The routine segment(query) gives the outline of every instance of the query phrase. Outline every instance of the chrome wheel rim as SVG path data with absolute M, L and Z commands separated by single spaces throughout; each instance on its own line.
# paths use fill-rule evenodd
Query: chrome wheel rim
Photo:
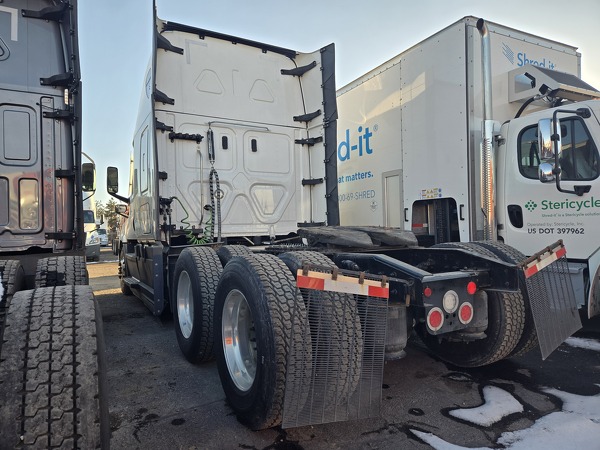
M 191 335 L 193 328 L 193 316 L 194 312 L 193 299 L 193 295 L 190 277 L 186 271 L 182 271 L 179 276 L 177 288 L 177 308 L 179 327 L 182 334 L 185 339 L 188 339 Z
M 253 317 L 248 303 L 243 293 L 238 290 L 231 290 L 225 300 L 223 309 L 222 324 L 223 348 L 228 371 L 231 379 L 239 390 L 246 392 L 252 387 L 256 374 L 257 362 L 256 339 Z

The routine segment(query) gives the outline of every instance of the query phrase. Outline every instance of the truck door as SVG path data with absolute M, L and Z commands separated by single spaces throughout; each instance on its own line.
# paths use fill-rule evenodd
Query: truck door
M 500 232 L 506 243 L 529 255 L 546 245 L 559 239 L 563 239 L 570 259 L 586 260 L 598 249 L 600 238 L 597 232 L 600 226 L 600 172 L 598 147 L 592 136 L 598 136 L 600 126 L 593 114 L 591 118 L 585 119 L 576 116 L 561 118 L 561 130 L 562 152 L 560 158 L 562 188 L 572 190 L 574 185 L 591 185 L 590 191 L 582 196 L 559 192 L 555 183 L 541 183 L 538 178 L 538 167 L 540 163 L 537 139 L 537 121 L 524 126 L 510 125 L 506 141 L 499 153 L 506 152 L 505 166 L 500 165 L 498 179 L 503 186 L 498 205 L 498 215 L 503 228 Z M 502 166 L 506 170 L 502 175 Z

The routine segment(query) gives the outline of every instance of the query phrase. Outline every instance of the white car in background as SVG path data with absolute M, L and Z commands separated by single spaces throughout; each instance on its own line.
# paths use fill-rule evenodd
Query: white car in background
M 102 228 L 96 229 L 100 239 L 100 245 L 103 247 L 108 246 L 109 242 L 107 232 L 107 230 Z
M 100 257 L 100 238 L 98 234 L 97 230 L 95 230 L 86 232 L 86 261 L 99 261 Z

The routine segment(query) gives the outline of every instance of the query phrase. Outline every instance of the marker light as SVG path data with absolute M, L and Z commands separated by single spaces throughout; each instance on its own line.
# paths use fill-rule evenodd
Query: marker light
M 462 324 L 468 324 L 473 318 L 473 307 L 471 303 L 468 302 L 464 302 L 460 307 L 458 317 L 459 315 L 459 319 Z
M 437 331 L 442 327 L 443 323 L 443 313 L 441 309 L 437 307 L 433 307 L 428 313 L 427 318 L 427 324 L 429 328 L 433 331 Z
M 470 295 L 474 295 L 477 290 L 477 286 L 475 282 L 471 281 L 467 284 L 467 293 Z
M 447 313 L 451 313 L 455 312 L 458 307 L 459 302 L 459 298 L 457 293 L 452 290 L 448 290 L 444 295 L 442 304 L 444 309 Z
M 431 297 L 432 293 L 432 289 L 428 287 L 426 287 L 423 291 L 423 295 L 426 297 Z

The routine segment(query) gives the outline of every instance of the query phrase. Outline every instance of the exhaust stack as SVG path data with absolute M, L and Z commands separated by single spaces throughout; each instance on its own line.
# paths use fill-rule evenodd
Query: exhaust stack
M 485 22 L 483 19 L 479 19 L 476 26 L 480 33 L 481 37 L 483 92 L 483 118 L 481 154 L 481 206 L 484 217 L 483 240 L 497 240 L 497 231 L 495 209 L 495 158 L 493 144 L 492 96 L 491 63 L 491 51 L 489 31 Z

